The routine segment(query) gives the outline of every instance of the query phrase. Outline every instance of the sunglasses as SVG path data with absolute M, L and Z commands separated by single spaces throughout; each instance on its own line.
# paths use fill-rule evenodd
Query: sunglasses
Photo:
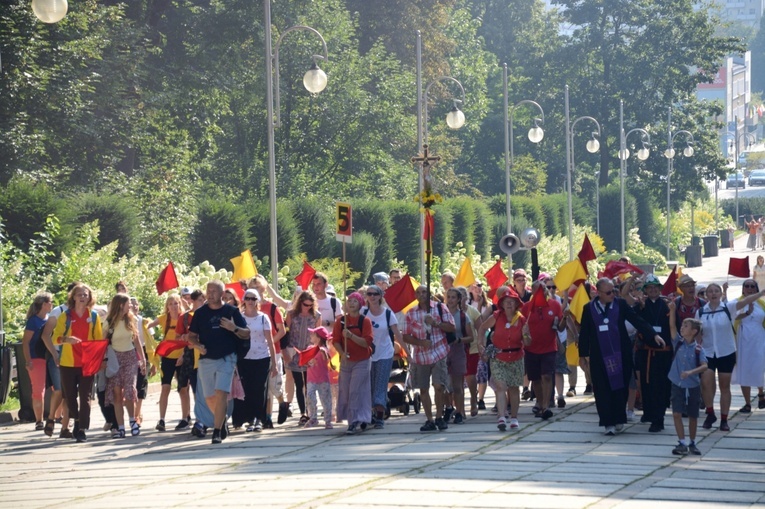
M 366 296 L 370 297 L 373 296 L 379 296 L 382 294 L 375 292 L 366 292 Z
M 309 306 L 313 305 L 314 302 L 312 301 L 304 301 L 303 304 L 305 306 Z
M 610 290 L 606 291 L 600 291 L 598 292 L 604 295 L 609 296 L 613 294 L 614 292 L 613 290 Z
M 244 300 L 247 301 L 253 301 L 257 302 L 259 300 L 255 297 L 245 297 Z
M 547 286 L 545 287 L 549 290 L 553 290 L 557 289 L 557 286 L 553 286 L 555 285 L 551 286 Z
M 758 287 L 754 284 L 744 284 L 743 287 L 744 288 L 756 289 Z

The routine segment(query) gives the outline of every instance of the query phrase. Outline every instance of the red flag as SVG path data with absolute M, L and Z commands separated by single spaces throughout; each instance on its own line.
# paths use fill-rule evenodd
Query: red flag
M 605 269 L 602 273 L 604 277 L 613 278 L 621 274 L 628 273 L 633 273 L 642 274 L 645 272 L 638 267 L 629 263 L 616 260 L 612 260 L 607 263 Z
M 316 271 L 307 261 L 303 261 L 303 268 L 300 274 L 299 274 L 294 278 L 296 282 L 300 285 L 303 290 L 309 289 L 313 278 L 316 273 Z
M 669 295 L 677 292 L 677 265 L 675 265 L 672 271 L 663 286 L 661 293 L 664 296 L 669 296 Z
M 488 296 L 493 299 L 496 294 L 496 290 L 506 282 L 508 281 L 508 277 L 502 266 L 502 259 L 498 259 L 496 263 L 484 274 L 484 276 L 490 289 Z
M 83 341 L 80 343 L 72 345 L 74 358 L 80 358 L 82 362 L 82 370 L 83 376 L 93 376 L 99 371 L 103 362 L 109 342 L 106 340 L 97 340 L 93 341 Z
M 173 264 L 172 264 L 171 260 L 166 267 L 161 271 L 156 282 L 156 288 L 159 295 L 170 290 L 177 288 L 179 285 Z
M 313 345 L 308 348 L 302 351 L 296 349 L 299 356 L 299 366 L 303 366 L 307 365 L 309 361 L 313 359 L 321 351 L 319 345 Z
M 580 260 L 585 271 L 589 274 L 587 267 L 587 261 L 596 260 L 597 256 L 594 251 L 593 247 L 586 233 L 585 232 L 584 240 L 581 248 L 577 256 Z
M 409 274 L 405 274 L 400 280 L 391 286 L 385 291 L 384 296 L 386 302 L 389 308 L 395 313 L 397 313 L 404 309 L 416 300 L 416 293 L 414 287 L 413 280 Z
M 737 277 L 748 278 L 750 277 L 749 260 L 748 256 L 744 258 L 730 258 L 729 263 L 728 274 Z
M 179 340 L 162 340 L 157 347 L 154 354 L 163 357 L 167 357 L 171 353 L 178 350 L 185 348 L 189 344 L 185 341 Z
M 240 301 L 243 299 L 244 295 L 244 289 L 243 289 L 241 284 L 237 281 L 237 282 L 225 284 L 225 288 L 227 289 L 231 289 L 238 297 Z
M 533 295 L 531 299 L 531 307 L 533 308 L 546 306 L 547 300 L 545 294 L 545 289 L 543 284 L 539 284 Z
M 424 219 L 423 240 L 427 240 L 433 237 L 435 228 L 435 224 L 433 216 L 430 211 L 431 210 L 426 209 Z

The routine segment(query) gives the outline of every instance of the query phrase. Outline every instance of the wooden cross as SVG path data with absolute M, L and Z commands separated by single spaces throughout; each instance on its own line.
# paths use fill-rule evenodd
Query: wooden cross
M 440 161 L 442 157 L 434 155 L 432 157 L 429 152 L 428 144 L 423 144 L 423 149 L 422 153 L 416 156 L 411 158 L 411 162 L 416 163 L 421 163 L 423 168 L 423 176 L 429 176 L 430 167 Z

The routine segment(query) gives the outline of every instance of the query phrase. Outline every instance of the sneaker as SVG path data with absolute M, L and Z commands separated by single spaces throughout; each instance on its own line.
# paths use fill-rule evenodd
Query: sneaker
M 357 433 L 358 433 L 357 423 L 355 422 L 354 422 L 350 424 L 349 425 L 345 433 L 348 435 L 353 435 Z
M 592 386 L 591 384 L 587 384 L 586 386 L 583 394 L 586 395 L 590 395 L 593 393 Z
M 560 408 L 565 408 L 566 404 L 565 398 L 563 396 L 559 396 L 557 400 L 557 407 Z
M 287 402 L 283 402 L 279 404 L 279 407 L 277 421 L 278 424 L 283 424 L 286 420 L 288 416 L 289 410 L 289 405 Z
M 125 438 L 126 434 L 124 429 L 113 430 L 111 437 L 112 438 L 114 439 Z
M 730 428 L 728 424 L 727 420 L 722 420 L 720 424 L 719 429 L 721 431 L 726 431 L 724 432 L 730 431 Z
M 259 419 L 256 419 L 256 420 L 253 426 L 253 431 L 256 432 L 262 432 L 263 428 L 263 425 Z
M 67 439 L 71 439 L 74 438 L 72 432 L 67 428 L 62 428 L 59 435 L 59 438 Z
M 301 417 L 299 420 L 298 424 L 299 426 L 303 426 L 311 419 L 306 415 L 301 415 Z
M 710 413 L 708 414 L 707 414 L 706 418 L 702 426 L 705 429 L 711 429 L 712 425 L 713 424 L 717 421 L 717 417 L 714 413 Z
M 130 426 L 131 436 L 138 436 L 140 433 L 140 425 L 136 422 L 138 421 L 131 421 Z
M 507 427 L 507 423 L 505 417 L 503 416 L 499 418 L 498 419 L 497 424 L 497 428 L 501 431 L 506 431 Z
M 656 423 L 652 423 L 649 428 L 648 431 L 651 433 L 656 433 L 661 432 L 663 428 L 662 427 L 660 424 Z
M 634 422 L 635 420 L 635 415 L 634 410 L 627 410 L 626 414 L 627 420 L 627 422 Z
M 437 427 L 439 431 L 442 431 L 448 429 L 448 425 L 444 418 L 436 418 L 435 422 L 435 426 Z
M 193 426 L 191 430 L 191 434 L 196 437 L 199 438 L 205 438 L 206 434 L 206 429 L 200 422 L 196 422 Z
M 230 432 L 227 423 L 224 423 L 224 424 L 220 431 L 220 436 L 221 440 L 225 440 L 228 436 Z
M 222 442 L 221 430 L 217 429 L 216 428 L 213 432 L 212 440 L 211 443 L 214 444 L 221 444 Z
M 688 450 L 689 454 L 694 455 L 701 455 L 701 451 L 696 446 L 695 442 L 690 442 L 692 443 L 688 446 Z
M 453 423 L 456 425 L 464 424 L 464 419 L 461 413 L 458 412 L 454 414 L 454 418 Z
M 618 424 L 614 426 L 614 428 L 617 433 L 621 433 L 624 429 L 624 424 Z
M 428 432 L 435 431 L 438 429 L 433 421 L 428 420 L 424 425 L 420 427 L 420 431 L 423 432 Z
M 182 419 L 174 429 L 177 431 L 184 430 L 189 428 L 189 421 Z
M 576 396 L 576 391 L 575 387 L 570 387 L 567 393 L 566 392 L 566 397 L 572 397 Z
M 325 425 L 325 429 L 333 429 L 333 426 L 331 422 L 326 422 Z
M 616 435 L 616 431 L 615 426 L 606 426 L 605 429 L 605 435 L 608 436 L 614 436 Z
M 677 455 L 687 455 L 689 451 L 689 447 L 681 443 L 677 443 L 679 444 L 672 450 L 672 454 Z
M 155 427 L 155 430 L 162 432 L 164 432 L 166 429 L 164 420 L 160 419 Z
M 478 409 L 481 410 L 486 410 L 486 408 L 485 403 L 483 399 L 479 399 L 481 400 L 478 400 Z
M 78 431 L 75 436 L 76 442 L 81 443 L 86 442 L 87 438 L 85 432 L 82 430 L 78 430 Z
M 531 398 L 531 392 L 528 388 L 524 387 L 522 392 L 522 396 L 521 397 L 523 401 L 527 401 L 528 400 Z
M 548 409 L 543 412 L 540 415 L 543 420 L 549 420 L 554 415 L 552 411 Z
M 498 409 L 497 405 L 496 405 L 491 408 L 491 412 L 495 414 L 498 413 Z
M 746 404 L 738 411 L 741 413 L 748 414 L 752 412 L 752 409 L 750 404 Z
M 373 426 L 374 429 L 384 429 L 384 420 L 376 419 L 374 419 Z
M 367 423 L 365 422 L 360 422 L 359 424 L 358 422 L 358 427 L 362 432 L 367 430 Z
M 266 429 L 274 429 L 274 426 L 272 420 L 270 416 L 268 416 L 265 420 L 263 424 L 263 428 Z
M 520 429 L 520 425 L 518 420 L 515 418 L 511 418 L 510 421 L 510 429 L 516 429 L 514 430 Z
M 446 407 L 444 411 L 444 414 L 443 418 L 447 423 L 450 421 L 451 417 L 455 410 L 454 407 Z

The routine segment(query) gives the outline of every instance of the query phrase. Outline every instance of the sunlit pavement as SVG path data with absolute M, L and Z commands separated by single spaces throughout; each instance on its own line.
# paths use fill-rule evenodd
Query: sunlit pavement
M 676 440 L 669 414 L 665 431 L 652 435 L 645 424 L 628 424 L 622 434 L 607 438 L 598 426 L 592 396 L 582 396 L 584 378 L 580 371 L 578 393 L 547 422 L 532 417 L 532 402 L 522 402 L 519 417 L 523 428 L 516 432 L 498 432 L 495 415 L 488 410 L 443 432 L 419 433 L 423 414 L 405 416 L 395 410 L 383 429 L 346 437 L 345 426 L 339 424 L 332 430 L 302 430 L 294 417 L 275 429 L 253 434 L 235 430 L 220 446 L 191 436 L 188 431 L 157 432 L 153 429 L 158 417 L 158 393 L 151 394 L 144 405 L 144 425 L 141 436 L 115 440 L 99 429 L 102 421 L 96 404 L 93 409 L 93 426 L 86 444 L 46 437 L 29 423 L 0 427 L 0 507 L 47 507 L 76 504 L 78 508 L 245 506 L 313 508 L 457 507 L 464 508 L 549 507 L 558 509 L 578 507 L 617 508 L 674 507 L 681 508 L 734 506 L 763 507 L 765 500 L 765 410 L 755 410 L 749 415 L 736 413 L 743 403 L 738 386 L 734 386 L 730 432 L 699 429 L 698 443 L 702 456 L 672 456 Z M 703 259 L 703 266 L 685 271 L 700 282 L 725 281 L 730 250 L 723 249 L 718 257 Z M 177 397 L 172 393 L 167 425 L 172 430 L 180 413 Z M 752 255 L 744 250 L 746 236 L 739 238 L 733 256 Z M 730 297 L 740 294 L 740 278 L 731 278 Z M 493 398 L 487 397 L 487 409 L 493 405 Z

